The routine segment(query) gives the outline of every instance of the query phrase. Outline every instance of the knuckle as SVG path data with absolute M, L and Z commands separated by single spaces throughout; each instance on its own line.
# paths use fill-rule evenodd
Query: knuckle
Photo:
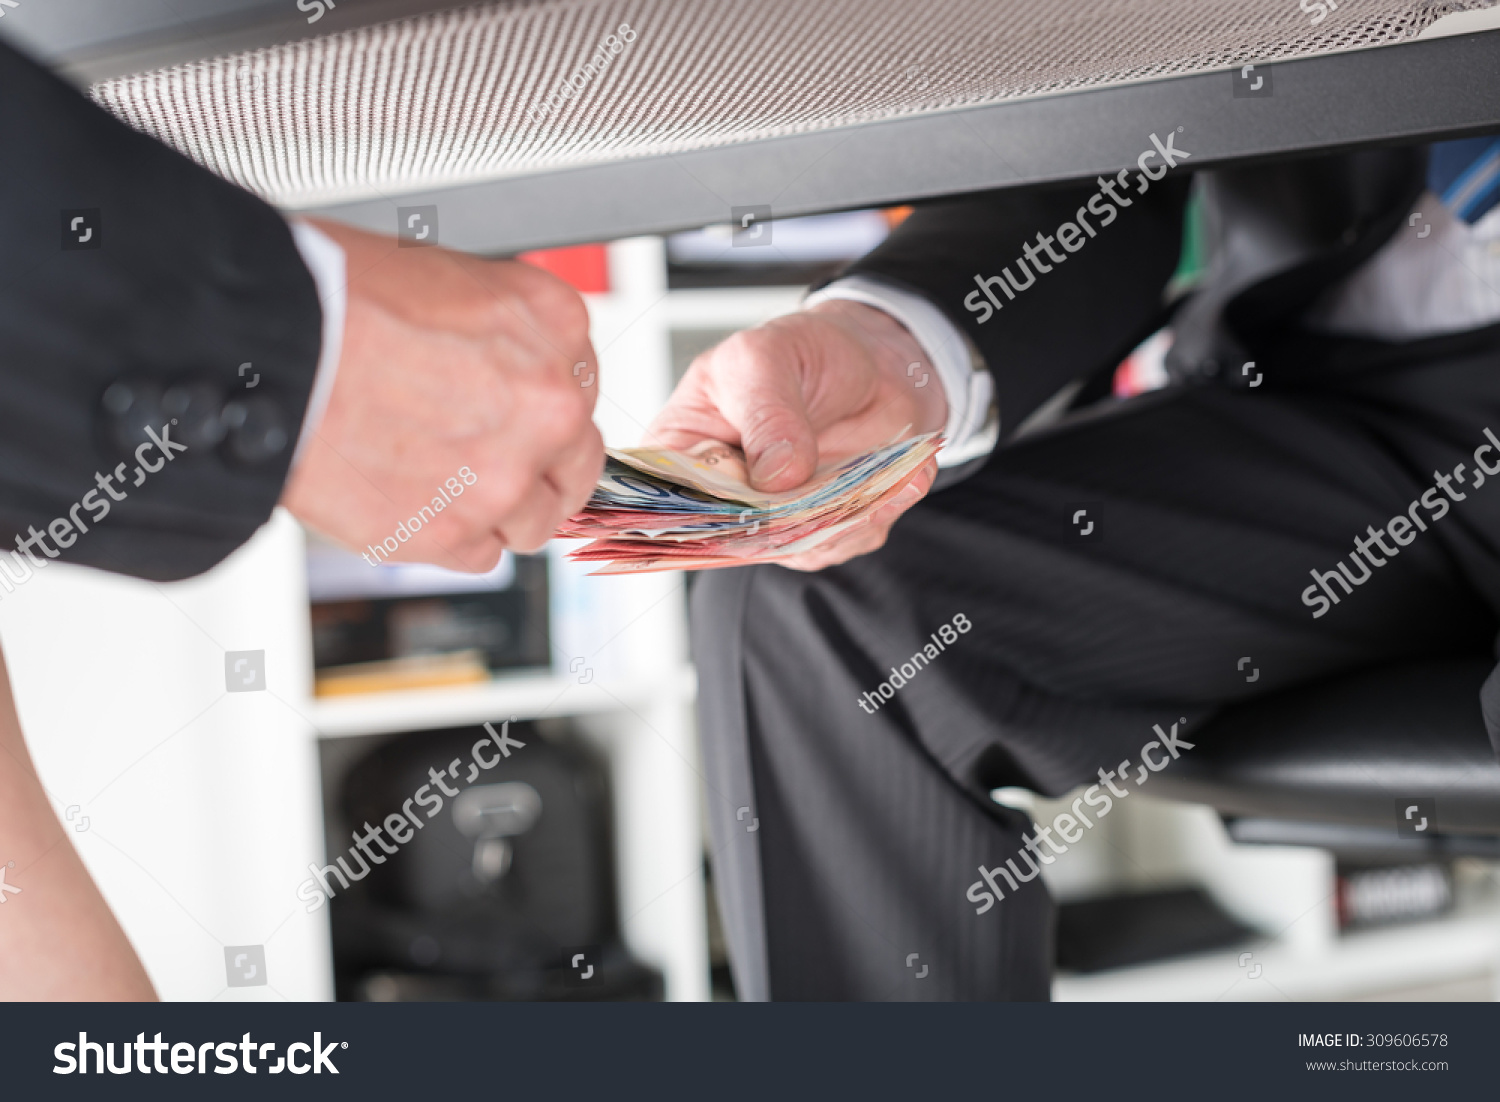
M 478 566 L 476 573 L 488 573 L 494 570 L 499 564 L 504 554 L 504 546 L 497 540 L 493 540 L 478 550 L 471 560 Z
M 567 375 L 550 381 L 538 397 L 536 414 L 541 425 L 557 440 L 573 440 L 583 434 L 591 423 L 593 387 L 581 387 L 577 381 Z
M 475 521 L 476 525 L 492 522 L 497 518 L 502 520 L 518 509 L 525 499 L 525 483 L 513 473 L 509 477 L 489 480 L 489 484 L 477 503 L 484 519 Z
M 719 341 L 707 349 L 695 355 L 689 366 L 689 371 L 698 371 L 710 369 L 713 364 L 724 356 L 729 345 L 739 334 L 735 333 Z
M 558 486 L 561 519 L 571 516 L 585 508 L 591 497 L 598 479 L 586 473 L 569 476 L 563 485 Z
M 556 525 L 550 517 L 535 516 L 516 520 L 504 529 L 510 548 L 523 553 L 530 553 L 541 549 L 546 543 Z
M 542 286 L 555 277 L 534 265 L 521 260 L 502 261 L 506 276 L 512 288 L 519 294 L 529 297 L 537 293 Z
M 570 288 L 564 287 L 564 296 L 548 303 L 547 315 L 562 337 L 571 344 L 586 343 L 590 324 L 588 310 L 581 297 Z
M 733 351 L 740 357 L 753 363 L 774 361 L 785 352 L 788 342 L 785 334 L 777 327 L 766 325 L 743 331 L 729 338 L 726 344 L 733 344 Z
M 522 284 L 522 294 L 534 312 L 552 328 L 571 338 L 587 331 L 589 318 L 586 305 L 580 294 L 564 281 L 543 271 L 525 266 L 532 276 Z
M 499 563 L 505 549 L 503 544 L 488 530 L 466 541 L 455 548 L 455 556 L 461 564 L 464 571 L 472 573 L 486 573 L 494 569 Z
M 541 550 L 545 544 L 547 539 L 546 535 L 540 535 L 534 532 L 527 532 L 523 534 L 510 536 L 510 548 L 518 553 L 529 554 Z
M 712 347 L 696 356 L 689 367 L 691 372 L 710 375 L 723 371 L 730 371 L 742 368 L 747 364 L 773 356 L 779 344 L 779 338 L 763 326 L 734 332 Z

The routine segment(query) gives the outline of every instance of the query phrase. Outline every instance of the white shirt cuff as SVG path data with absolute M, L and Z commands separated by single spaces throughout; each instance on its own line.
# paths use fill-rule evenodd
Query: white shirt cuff
M 296 466 L 322 419 L 337 375 L 347 306 L 346 264 L 344 251 L 334 240 L 307 222 L 298 220 L 290 223 L 294 241 L 316 285 L 322 311 L 322 345 L 313 385 L 292 460 L 292 468 Z
M 850 276 L 833 282 L 808 297 L 803 304 L 806 308 L 828 300 L 854 301 L 881 310 L 900 322 L 912 335 L 926 355 L 944 389 L 948 405 L 948 419 L 944 429 L 945 442 L 936 459 L 940 468 L 955 467 L 990 453 L 1000 434 L 992 374 L 977 364 L 965 336 L 927 299 L 863 276 Z

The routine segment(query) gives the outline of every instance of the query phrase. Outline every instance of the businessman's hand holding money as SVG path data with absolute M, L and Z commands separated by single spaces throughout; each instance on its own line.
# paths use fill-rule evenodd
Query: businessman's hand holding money
M 927 359 L 907 329 L 879 310 L 848 301 L 830 301 L 730 337 L 695 361 L 647 435 L 652 445 L 682 453 L 716 454 L 715 443 L 743 453 L 746 483 L 753 490 L 772 495 L 806 488 L 816 474 L 823 479 L 845 462 L 885 448 L 895 440 L 937 433 L 946 422 L 946 400 L 939 386 L 917 387 L 908 375 L 908 365 Z M 768 556 L 797 569 L 817 570 L 880 548 L 897 518 L 925 495 L 936 476 L 935 446 L 909 444 L 904 457 L 919 457 L 915 474 L 891 496 L 843 520 L 850 522 L 805 551 Z

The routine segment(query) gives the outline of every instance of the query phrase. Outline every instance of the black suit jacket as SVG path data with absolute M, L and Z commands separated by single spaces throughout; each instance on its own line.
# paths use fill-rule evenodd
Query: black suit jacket
M 1323 156 L 1199 173 L 1213 262 L 1201 286 L 1187 299 L 1167 304 L 1163 295 L 1179 261 L 1189 175 L 1178 171 L 1137 194 L 1132 183 L 1120 189 L 1133 203 L 1097 232 L 1020 295 L 985 320 L 963 304 L 976 289 L 976 276 L 992 277 L 1020 256 L 1024 245 L 1072 220 L 1099 190 L 1097 181 L 982 193 L 923 204 L 878 247 L 848 270 L 924 295 L 969 337 L 994 375 L 1003 432 L 1011 431 L 1066 383 L 1113 368 L 1139 341 L 1170 319 L 1177 337 L 1167 365 L 1174 374 L 1208 376 L 1223 371 L 1229 383 L 1237 382 L 1235 367 L 1287 339 L 1317 297 L 1361 264 L 1398 230 L 1425 183 L 1426 151 L 1424 146 Z
M 128 127 L 30 60 L 0 44 L 0 454 L 0 547 L 28 539 L 31 553 L 160 580 L 183 578 L 210 568 L 246 540 L 269 516 L 281 493 L 319 359 L 322 318 L 316 289 L 283 218 L 268 205 Z M 13 578 L 23 563 L 2 555 Z

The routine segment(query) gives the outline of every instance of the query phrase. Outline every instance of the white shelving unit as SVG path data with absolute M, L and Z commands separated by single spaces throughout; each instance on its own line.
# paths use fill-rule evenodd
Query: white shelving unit
M 1274 941 L 1231 950 L 1084 976 L 1061 976 L 1054 983 L 1053 995 L 1059 1001 L 1314 1001 L 1398 998 L 1430 999 L 1442 991 L 1461 991 L 1470 998 L 1500 999 L 1500 899 L 1473 900 L 1442 918 L 1349 933 L 1314 951 Z
M 499 717 L 525 720 L 545 717 L 589 715 L 648 708 L 665 700 L 691 704 L 696 687 L 692 667 L 684 665 L 654 681 L 607 684 L 592 682 L 584 683 L 549 674 L 502 675 L 483 685 L 370 694 L 315 700 L 309 712 L 319 734 L 324 738 L 393 733 L 421 728 L 475 724 Z
M 1327 852 L 1311 848 L 1236 844 L 1230 840 L 1217 814 L 1209 808 L 1160 800 L 1137 794 L 1121 802 L 1042 873 L 1055 897 L 1064 900 L 1171 885 L 1198 884 L 1231 916 L 1259 934 L 1253 942 L 1231 949 L 1085 975 L 1059 975 L 1052 990 L 1058 1001 L 1280 1001 L 1467 998 L 1500 999 L 1500 882 L 1493 867 L 1471 861 L 1460 879 L 1456 909 L 1438 918 L 1340 933 L 1336 916 L 1334 860 Z M 1071 796 L 1052 801 L 1004 789 L 1001 801 L 1025 810 L 1043 824 L 1068 807 Z

